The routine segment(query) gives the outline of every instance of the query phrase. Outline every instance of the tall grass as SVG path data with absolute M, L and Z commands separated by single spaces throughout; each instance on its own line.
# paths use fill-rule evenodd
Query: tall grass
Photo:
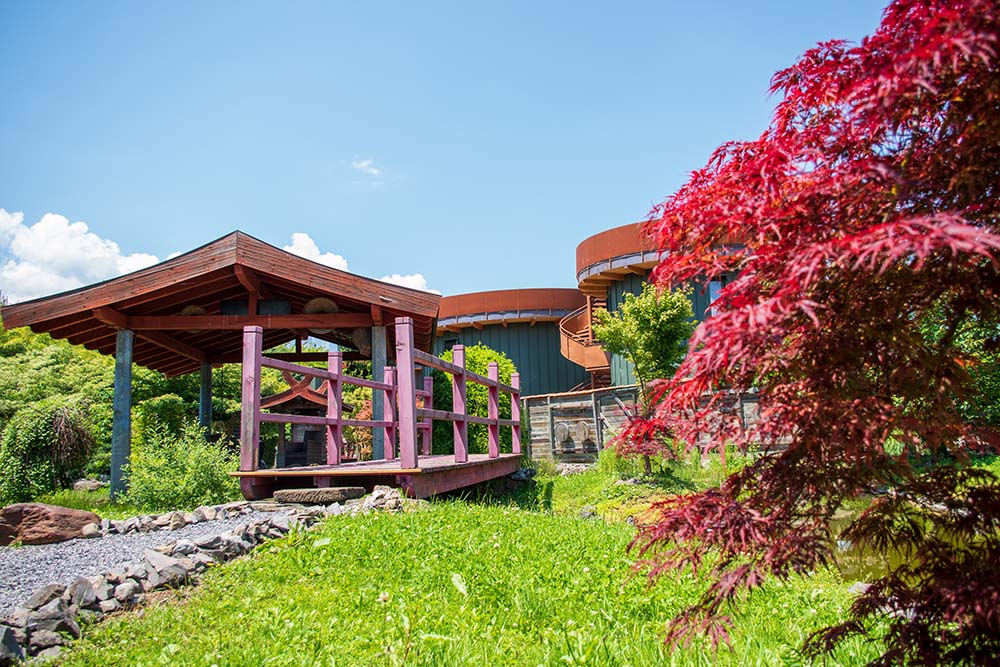
M 652 588 L 633 576 L 625 547 L 631 536 L 630 526 L 502 507 L 449 502 L 416 513 L 330 518 L 318 532 L 294 535 L 209 574 L 202 585 L 180 603 L 163 605 L 93 627 L 68 655 L 64 665 L 409 665 L 413 666 L 554 665 L 801 665 L 796 649 L 808 632 L 838 619 L 848 598 L 844 585 L 830 572 L 766 588 L 736 613 L 732 649 L 713 650 L 701 643 L 671 654 L 662 643 L 663 622 L 694 599 L 703 583 L 689 573 L 673 577 Z M 871 648 L 852 642 L 827 665 L 855 665 L 877 655 Z

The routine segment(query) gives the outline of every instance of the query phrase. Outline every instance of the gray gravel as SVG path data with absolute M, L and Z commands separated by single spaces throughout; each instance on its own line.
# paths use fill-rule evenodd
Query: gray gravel
M 126 564 L 142 562 L 144 550 L 185 538 L 192 540 L 226 532 L 241 524 L 267 519 L 286 512 L 255 512 L 224 519 L 201 522 L 175 530 L 162 530 L 146 533 L 108 535 L 100 539 L 77 539 L 54 544 L 13 547 L 0 547 L 0 618 L 5 617 L 21 602 L 25 600 L 39 587 L 54 583 L 69 584 L 78 576 L 96 575 Z

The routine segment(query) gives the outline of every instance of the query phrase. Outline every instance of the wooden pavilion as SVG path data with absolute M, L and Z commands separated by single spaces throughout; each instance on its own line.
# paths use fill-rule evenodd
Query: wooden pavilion
M 112 492 L 122 491 L 121 466 L 130 456 L 131 365 L 135 363 L 171 376 L 194 372 L 201 372 L 200 420 L 206 425 L 211 419 L 211 366 L 243 360 L 244 327 L 260 327 L 263 349 L 312 337 L 335 343 L 346 351 L 344 359 L 363 358 L 372 360 L 373 378 L 381 380 L 395 349 L 394 318 L 411 318 L 413 348 L 425 352 L 430 350 L 440 296 L 354 275 L 304 259 L 237 231 L 189 252 L 141 270 L 80 289 L 4 307 L 3 323 L 6 328 L 29 326 L 33 330 L 116 357 L 112 449 Z M 270 355 L 288 362 L 326 360 L 327 353 L 302 353 L 299 344 L 296 352 Z M 374 458 L 383 458 L 384 432 L 374 429 Z M 382 420 L 383 404 L 375 401 L 373 419 Z

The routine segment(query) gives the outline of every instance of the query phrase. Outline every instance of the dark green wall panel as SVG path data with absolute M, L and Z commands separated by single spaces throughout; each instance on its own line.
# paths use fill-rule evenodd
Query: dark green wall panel
M 522 395 L 531 395 L 564 392 L 589 379 L 589 374 L 582 368 L 564 358 L 560 352 L 559 330 L 556 322 L 540 322 L 532 326 L 527 323 L 515 323 L 504 327 L 500 324 L 484 326 L 481 330 L 470 327 L 462 329 L 458 332 L 435 336 L 434 354 L 439 355 L 445 350 L 445 340 L 454 339 L 459 344 L 470 346 L 480 343 L 505 354 L 513 361 L 521 376 Z

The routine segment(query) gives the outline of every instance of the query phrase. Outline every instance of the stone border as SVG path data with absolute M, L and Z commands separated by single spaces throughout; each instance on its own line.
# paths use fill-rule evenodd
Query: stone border
M 377 485 L 371 495 L 328 505 L 292 506 L 265 501 L 230 503 L 214 508 L 214 514 L 197 509 L 190 513 L 177 512 L 130 519 L 119 522 L 104 521 L 94 538 L 117 532 L 149 532 L 165 528 L 156 522 L 162 517 L 170 517 L 167 528 L 177 515 L 185 524 L 230 517 L 256 511 L 289 511 L 287 515 L 249 522 L 224 533 L 194 540 L 182 539 L 145 551 L 143 561 L 94 576 L 79 577 L 68 586 L 52 584 L 39 588 L 8 617 L 0 621 L 0 667 L 6 667 L 31 657 L 37 660 L 51 659 L 59 656 L 67 640 L 81 637 L 80 622 L 91 623 L 101 620 L 107 614 L 136 607 L 153 591 L 194 584 L 205 570 L 248 553 L 268 540 L 284 537 L 293 529 L 310 530 L 325 516 L 352 515 L 374 511 L 398 512 L 408 507 L 418 507 L 428 501 L 404 499 L 398 489 Z M 189 522 L 186 514 L 203 517 Z

